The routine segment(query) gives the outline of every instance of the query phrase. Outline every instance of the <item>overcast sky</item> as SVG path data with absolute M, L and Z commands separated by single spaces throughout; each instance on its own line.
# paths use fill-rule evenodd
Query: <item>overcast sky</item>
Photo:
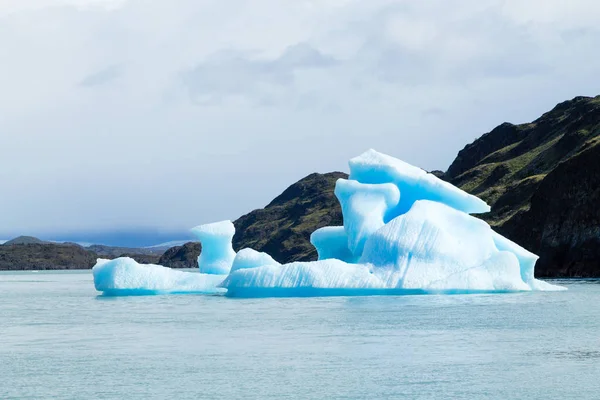
M 180 231 L 204 222 L 235 218 L 265 204 L 296 180 L 314 171 L 347 170 L 347 160 L 371 147 L 427 169 L 445 169 L 463 146 L 504 121 L 517 123 L 532 120 L 562 101 L 578 95 L 600 94 L 600 2 L 593 0 L 414 0 L 410 1 L 356 0 L 166 0 L 162 1 L 112 0 L 0 0 L 0 239 L 22 232 L 47 237 L 67 232 L 109 231 L 119 229 L 157 229 Z

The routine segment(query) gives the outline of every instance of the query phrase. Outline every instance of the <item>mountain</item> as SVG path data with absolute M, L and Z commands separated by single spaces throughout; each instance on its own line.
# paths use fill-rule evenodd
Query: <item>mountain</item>
M 594 97 L 578 97 L 561 103 L 531 123 L 516 125 L 505 123 L 466 146 L 444 174 L 445 179 L 466 191 L 482 198 L 492 206 L 491 212 L 480 216 L 499 232 L 539 255 L 536 273 L 540 276 L 600 276 L 600 167 L 600 96 Z
M 335 182 L 340 178 L 348 178 L 347 174 L 340 172 L 323 174 L 313 173 L 290 186 L 264 208 L 255 210 L 241 217 L 233 222 L 237 232 L 232 240 L 235 251 L 248 247 L 268 253 L 280 262 L 286 262 L 316 260 L 317 256 L 316 251 L 310 243 L 310 235 L 314 230 L 326 225 L 342 225 L 342 215 L 340 206 L 334 194 Z M 177 246 L 165 252 L 159 261 L 160 265 L 178 268 L 195 268 L 201 249 L 200 243 L 191 242 L 181 246 Z
M 96 254 L 83 248 L 83 247 L 73 244 L 33 243 L 27 243 L 25 244 L 5 244 L 0 246 L 0 270 L 35 270 L 58 269 L 74 269 L 91 268 L 95 263 L 97 258 Z
M 201 244 L 197 242 L 189 242 L 182 245 L 173 247 L 165 252 L 159 259 L 158 264 L 161 265 L 172 268 L 194 268 L 198 267 L 198 257 L 201 252 Z
M 22 236 L 0 245 L 0 270 L 50 270 L 73 269 L 90 269 L 95 265 L 97 258 L 106 258 L 111 259 L 119 257 L 130 257 L 141 263 L 148 264 L 158 264 L 163 251 L 158 249 L 129 248 L 95 245 L 88 248 L 72 243 L 60 243 L 43 241 L 34 237 Z
M 4 245 L 26 244 L 40 244 L 51 243 L 49 242 L 43 241 L 35 237 L 29 236 L 19 236 L 19 237 L 9 240 L 4 243 Z
M 138 255 L 155 256 L 156 260 L 163 254 L 166 249 L 161 248 L 157 247 L 145 248 L 135 248 L 123 247 L 100 245 L 91 245 L 86 248 L 91 251 L 92 251 L 101 256 L 111 258 L 118 257 L 124 254 L 131 254 Z
M 266 252 L 279 262 L 286 262 L 310 260 L 316 260 L 316 251 L 309 241 L 310 235 L 314 230 L 324 226 L 333 225 L 342 225 L 342 216 L 341 209 L 333 193 L 336 181 L 340 178 L 348 178 L 347 174 L 340 172 L 333 172 L 325 174 L 313 173 L 290 186 L 263 209 L 255 210 L 241 217 L 234 222 L 236 233 L 233 240 L 234 250 L 247 247 Z
M 157 245 L 147 246 L 143 247 L 143 249 L 148 249 L 154 251 L 159 251 L 164 252 L 174 247 L 181 246 L 182 246 L 190 242 L 190 241 L 191 240 L 188 239 L 184 240 L 175 240 L 158 244 Z

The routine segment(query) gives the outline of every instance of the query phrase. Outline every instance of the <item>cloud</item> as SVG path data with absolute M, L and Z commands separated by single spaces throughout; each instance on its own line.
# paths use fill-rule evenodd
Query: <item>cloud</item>
M 389 152 L 425 169 L 445 169 L 464 145 L 504 121 L 523 122 L 536 118 L 557 103 L 573 96 L 598 94 L 600 30 L 597 25 L 600 4 L 591 0 L 529 0 L 438 0 L 406 1 L 396 0 L 224 1 L 173 0 L 168 2 L 59 0 L 6 0 L 0 3 L 0 177 L 3 193 L 0 197 L 0 219 L 0 237 L 59 231 L 159 228 L 176 231 L 204 222 L 235 217 L 267 203 L 290 183 L 313 171 L 345 170 L 347 159 L 370 147 Z
M 102 85 L 112 81 L 118 78 L 121 73 L 121 67 L 118 65 L 113 65 L 91 74 L 85 77 L 79 84 L 80 86 L 85 87 L 90 87 Z
M 269 90 L 288 87 L 294 84 L 296 73 L 308 69 L 328 68 L 336 64 L 336 60 L 332 57 L 324 54 L 307 43 L 298 43 L 288 47 L 278 56 L 272 59 L 268 59 L 257 57 L 241 52 L 230 51 L 212 55 L 204 62 L 183 74 L 183 81 L 193 99 L 205 96 L 217 100 L 225 97 L 238 95 L 256 98 L 262 105 L 273 105 L 268 95 Z

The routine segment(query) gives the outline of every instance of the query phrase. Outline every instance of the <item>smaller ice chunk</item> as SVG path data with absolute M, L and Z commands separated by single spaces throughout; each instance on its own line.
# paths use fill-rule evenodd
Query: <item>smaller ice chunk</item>
M 235 227 L 231 221 L 228 220 L 219 222 L 197 226 L 191 230 L 200 241 L 202 246 L 201 254 L 198 258 L 198 264 L 201 273 L 210 274 L 225 274 L 229 273 L 236 255 L 232 245 L 232 240 L 235 233 Z
M 133 259 L 126 257 L 111 260 L 98 259 L 92 270 L 96 290 L 110 296 L 139 295 L 177 293 L 216 293 L 224 291 L 216 286 L 226 277 L 221 275 L 213 275 L 180 271 L 154 264 L 139 264 Z
M 264 266 L 281 265 L 268 254 L 263 252 L 259 252 L 250 248 L 246 248 L 239 251 L 234 259 L 232 267 L 230 273 L 238 270 L 259 267 Z
M 317 251 L 319 260 L 332 259 L 338 259 L 350 263 L 355 263 L 357 259 L 348 248 L 348 238 L 344 226 L 328 226 L 316 230 L 311 234 L 310 241 Z
M 348 248 L 355 257 L 360 257 L 363 251 L 365 243 L 369 236 L 385 225 L 384 218 L 389 211 L 398 204 L 401 195 L 398 189 L 395 185 L 390 183 L 380 184 L 366 184 L 351 180 L 339 179 L 336 183 L 335 194 L 341 205 L 344 222 L 344 226 L 348 239 Z
M 468 213 L 482 213 L 490 211 L 490 207 L 482 200 L 475 196 L 471 195 L 425 171 L 393 157 L 383 154 L 371 149 L 357 157 L 350 160 L 350 179 L 369 184 L 392 183 L 398 186 L 401 194 L 400 203 L 387 215 L 386 222 L 408 211 L 416 200 L 431 200 L 443 203 L 458 210 Z

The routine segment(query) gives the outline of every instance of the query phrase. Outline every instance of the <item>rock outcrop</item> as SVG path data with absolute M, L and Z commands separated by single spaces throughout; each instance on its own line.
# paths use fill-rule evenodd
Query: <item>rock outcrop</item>
M 172 268 L 198 268 L 198 258 L 201 252 L 201 244 L 197 242 L 190 242 L 181 246 L 177 246 L 169 249 L 161 256 L 157 264 Z
M 600 277 L 600 160 L 600 96 L 594 98 L 581 96 L 559 104 L 552 110 L 531 123 L 519 125 L 503 124 L 464 148 L 443 177 L 461 188 L 486 200 L 492 207 L 491 213 L 480 215 L 499 232 L 540 256 L 536 269 L 536 275 L 550 277 L 563 276 Z
M 325 174 L 314 173 L 293 184 L 264 208 L 252 211 L 233 222 L 237 231 L 232 242 L 236 251 L 246 247 L 270 254 L 277 262 L 286 263 L 296 261 L 307 261 L 316 260 L 317 256 L 316 250 L 310 243 L 310 236 L 312 232 L 321 227 L 333 225 L 342 225 L 342 212 L 334 193 L 335 182 L 340 178 L 348 178 L 347 174 L 340 172 L 333 172 Z
M 43 270 L 66 269 L 86 269 L 90 268 L 95 264 L 97 257 L 96 253 L 86 250 L 80 246 L 72 244 L 50 244 L 31 243 L 27 244 L 0 245 L 0 270 Z

